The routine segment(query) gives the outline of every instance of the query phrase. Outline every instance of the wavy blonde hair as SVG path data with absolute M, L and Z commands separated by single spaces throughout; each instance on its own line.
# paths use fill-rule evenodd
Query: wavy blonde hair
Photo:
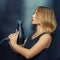
M 45 30 L 46 32 L 53 33 L 55 31 L 57 24 L 54 12 L 51 8 L 46 7 L 42 6 L 39 7 L 34 11 L 38 11 L 36 13 L 37 17 L 36 15 L 36 20 L 40 21 L 40 22 L 42 26 Z

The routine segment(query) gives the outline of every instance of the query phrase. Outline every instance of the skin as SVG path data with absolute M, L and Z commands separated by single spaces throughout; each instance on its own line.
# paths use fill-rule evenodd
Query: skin
M 49 48 L 50 44 L 51 44 L 52 38 L 50 34 L 45 34 L 40 37 L 37 43 L 30 48 L 31 49 L 24 48 L 24 44 L 26 43 L 27 39 L 25 39 L 25 41 L 23 45 L 18 45 L 17 42 L 18 39 L 17 38 L 19 33 L 20 32 L 16 30 L 16 32 L 11 34 L 8 36 L 10 40 L 9 43 L 10 46 L 12 50 L 16 53 L 18 53 L 22 55 L 27 59 L 29 59 L 35 56 L 40 53 L 43 49 L 45 49 Z M 36 15 L 36 10 L 32 17 L 32 24 L 37 24 L 37 29 L 35 33 L 34 34 L 31 39 L 33 39 L 44 32 L 45 32 L 43 28 L 39 22 L 35 19 Z

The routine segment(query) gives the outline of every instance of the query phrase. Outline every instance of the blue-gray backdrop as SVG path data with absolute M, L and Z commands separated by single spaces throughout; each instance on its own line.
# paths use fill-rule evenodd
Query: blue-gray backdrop
M 0 0 L 0 41 L 5 37 L 6 37 L 11 33 L 15 32 L 15 31 L 17 27 L 17 20 L 21 20 L 23 23 L 24 36 L 26 37 L 30 36 L 28 35 L 33 32 L 32 27 L 31 29 L 32 26 L 31 21 L 32 15 L 36 7 L 41 6 L 47 6 L 53 9 L 55 12 L 57 23 L 57 28 L 54 34 L 52 34 L 53 39 L 50 51 L 49 54 L 50 52 L 50 60 L 60 60 L 60 46 L 59 48 L 60 42 L 60 35 L 59 37 L 60 31 L 60 26 L 59 28 L 60 24 L 60 21 L 59 23 L 60 17 L 60 0 Z M 10 48 L 9 43 L 8 45 L 8 41 L 4 41 L 1 45 L 0 43 L 0 60 L 5 60 L 3 59 L 8 60 L 21 60 L 20 55 L 16 55 Z

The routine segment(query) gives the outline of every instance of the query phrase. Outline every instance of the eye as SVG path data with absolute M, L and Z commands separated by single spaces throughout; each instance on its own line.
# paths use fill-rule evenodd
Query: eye
M 35 12 L 35 10 L 33 13 L 34 16 Z

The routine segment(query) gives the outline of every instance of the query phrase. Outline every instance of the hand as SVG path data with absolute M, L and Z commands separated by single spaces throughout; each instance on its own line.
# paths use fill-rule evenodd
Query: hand
M 12 43 L 17 43 L 17 39 L 18 37 L 19 31 L 16 30 L 16 32 L 11 34 L 8 36 L 10 40 L 10 44 L 11 43 L 14 44 Z

